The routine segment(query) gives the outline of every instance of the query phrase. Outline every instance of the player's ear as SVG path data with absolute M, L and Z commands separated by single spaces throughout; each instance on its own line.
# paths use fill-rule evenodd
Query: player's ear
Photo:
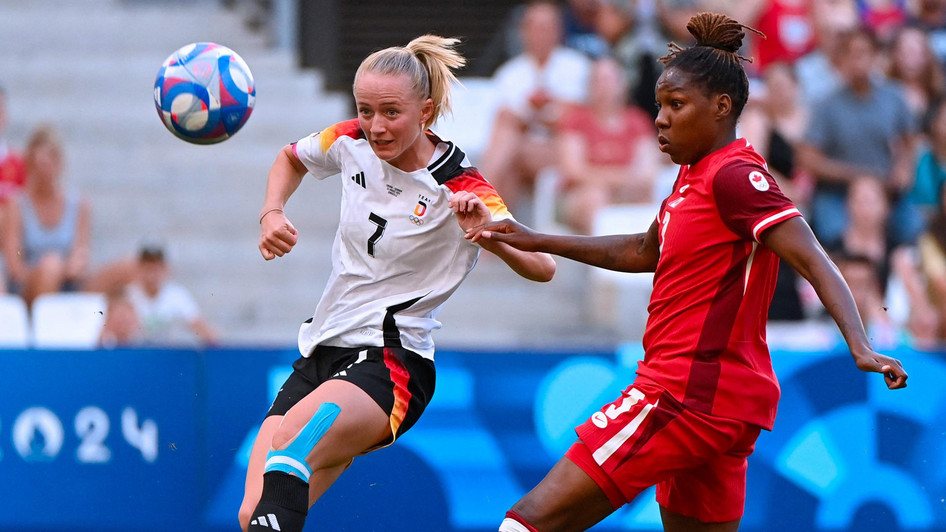
M 729 94 L 724 93 L 716 96 L 715 101 L 715 115 L 718 120 L 726 119 L 730 114 L 732 110 L 732 100 Z
M 431 98 L 427 98 L 422 104 L 421 117 L 421 127 L 428 122 L 432 116 L 434 111 L 434 107 L 433 102 Z

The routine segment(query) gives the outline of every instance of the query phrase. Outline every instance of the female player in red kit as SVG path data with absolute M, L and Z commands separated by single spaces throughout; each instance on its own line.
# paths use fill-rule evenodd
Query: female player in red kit
M 738 52 L 745 34 L 743 25 L 724 15 L 700 12 L 686 25 L 697 44 L 685 50 L 673 44 L 655 89 L 659 111 L 656 121 L 660 149 L 681 167 L 671 195 L 664 200 L 651 227 L 642 234 L 589 237 L 539 234 L 509 219 L 470 231 L 467 238 L 506 243 L 522 250 L 542 251 L 615 271 L 656 272 L 643 345 L 645 353 L 633 385 L 576 429 L 578 441 L 532 491 L 515 504 L 500 527 L 500 532 L 561 532 L 587 529 L 654 484 L 666 531 L 736 531 L 743 513 L 747 459 L 761 430 L 772 430 L 780 392 L 765 340 L 765 326 L 780 258 L 810 282 L 841 331 L 859 370 L 882 373 L 889 388 L 906 387 L 907 375 L 899 361 L 872 351 L 849 289 L 792 202 L 782 194 L 763 161 L 745 139 L 737 138 L 735 125 L 748 97 L 748 81 Z

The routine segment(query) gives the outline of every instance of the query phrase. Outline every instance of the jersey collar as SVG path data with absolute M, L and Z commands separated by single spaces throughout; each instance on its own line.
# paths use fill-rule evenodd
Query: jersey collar
M 692 165 L 688 166 L 689 171 L 700 171 L 713 165 L 720 159 L 730 157 L 734 152 L 745 151 L 751 149 L 751 145 L 747 139 L 740 137 L 723 147 L 707 155 Z
M 431 132 L 427 134 L 435 144 L 442 142 L 448 145 L 446 152 L 428 166 L 427 168 L 438 184 L 442 186 L 445 182 L 459 174 L 466 155 L 450 141 L 444 141 Z

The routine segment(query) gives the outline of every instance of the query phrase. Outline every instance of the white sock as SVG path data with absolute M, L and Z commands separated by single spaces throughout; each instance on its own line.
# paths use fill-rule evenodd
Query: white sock
M 499 532 L 530 532 L 526 527 L 517 521 L 513 519 L 509 518 L 505 518 L 501 524 L 499 528 Z

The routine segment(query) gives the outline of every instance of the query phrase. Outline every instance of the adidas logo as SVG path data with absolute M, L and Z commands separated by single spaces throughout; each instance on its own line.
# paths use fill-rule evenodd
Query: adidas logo
M 276 531 L 280 531 L 281 529 L 276 518 L 274 514 L 270 513 L 265 516 L 260 516 L 254 519 L 249 523 L 252 525 L 256 525 L 268 528 L 271 528 Z
M 353 175 L 350 179 L 363 188 L 366 188 L 366 182 L 364 172 L 360 172 L 357 174 Z

